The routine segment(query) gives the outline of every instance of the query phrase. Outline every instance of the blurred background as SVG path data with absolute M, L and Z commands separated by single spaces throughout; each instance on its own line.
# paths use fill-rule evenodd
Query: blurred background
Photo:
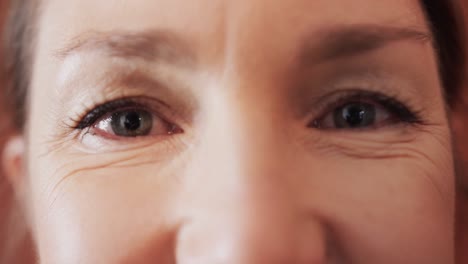
M 12 191 L 0 169 L 0 263 L 34 263 L 32 248 L 27 234 L 24 229 L 24 225 L 23 218 L 17 209 Z M 458 263 L 468 263 L 468 77 L 462 95 L 456 108 L 453 117 L 453 125 L 455 136 L 455 142 L 456 150 L 459 154 L 459 180 L 457 229 Z M 11 133 L 9 115 L 6 109 L 3 108 L 4 103 L 0 103 L 0 149 L 2 149 L 5 141 Z M 3 27 L 8 0 L 0 0 L 0 32 Z M 461 0 L 466 21 L 465 24 L 468 29 L 468 0 Z M 0 74 L 0 89 L 3 89 L 6 77 Z M 0 92 L 0 102 L 3 102 L 3 92 Z M 0 50 L 0 62 L 2 59 L 2 55 Z
M 35 263 L 31 243 L 24 227 L 23 217 L 20 214 L 11 189 L 5 178 L 0 165 L 0 264 L 7 263 L 16 263 L 20 264 Z M 3 92 L 0 92 L 0 149 L 3 149 L 5 141 L 11 133 L 9 115 L 4 107 L 3 100 Z M 0 34 L 3 34 L 2 30 L 5 22 L 5 17 L 7 10 L 8 0 L 0 0 Z M 4 85 L 6 81 L 4 75 L 0 73 L 0 89 L 4 89 Z M 0 49 L 0 62 L 3 58 L 2 49 Z

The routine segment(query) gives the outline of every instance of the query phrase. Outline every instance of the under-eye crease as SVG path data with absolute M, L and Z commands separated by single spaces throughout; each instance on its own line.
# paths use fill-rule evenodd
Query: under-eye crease
M 389 96 L 379 92 L 360 90 L 351 90 L 347 91 L 341 91 L 331 96 L 331 99 L 323 99 L 328 101 L 318 117 L 308 124 L 310 128 L 326 130 L 361 130 L 378 129 L 386 127 L 404 124 L 417 125 L 425 123 L 421 117 L 421 111 L 417 111 L 412 109 L 395 97 Z

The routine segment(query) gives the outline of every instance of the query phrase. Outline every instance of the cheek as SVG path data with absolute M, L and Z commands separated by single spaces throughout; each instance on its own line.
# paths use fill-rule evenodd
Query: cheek
M 164 166 L 146 151 L 141 151 L 136 154 L 114 155 L 107 154 L 108 158 L 83 157 L 64 155 L 51 155 L 37 162 L 38 168 L 34 171 L 50 173 L 37 173 L 32 175 L 36 180 L 32 187 L 36 229 L 35 233 L 41 259 L 45 263 L 77 263 L 81 261 L 88 263 L 119 263 L 128 258 L 134 261 L 138 257 L 142 259 L 163 259 L 170 250 L 172 234 L 178 222 L 173 219 L 176 198 L 179 188 L 177 180 L 181 173 L 183 166 L 176 161 Z
M 318 158 L 306 161 L 305 164 L 316 164 L 308 170 L 317 173 L 314 180 L 302 186 L 315 194 L 307 195 L 302 199 L 309 202 L 308 208 L 316 208 L 330 221 L 344 247 L 359 263 L 385 256 L 397 263 L 402 263 L 412 259 L 417 262 L 426 259 L 428 263 L 439 263 L 426 252 L 443 252 L 450 254 L 453 250 L 454 196 L 454 173 L 453 164 L 448 135 L 443 142 L 426 135 L 409 144 L 385 148 L 386 156 L 370 147 L 364 156 L 359 157 L 356 153 L 362 154 L 363 147 L 356 148 L 354 151 L 347 149 L 346 154 L 334 150 Z M 443 263 L 448 254 L 440 259 Z M 304 190 L 299 193 L 308 193 Z
M 445 263 L 452 251 L 453 235 L 454 177 L 448 132 L 439 140 L 425 134 L 409 144 L 397 144 L 393 147 L 387 147 L 387 156 L 374 150 L 383 148 L 382 144 L 367 144 L 367 152 L 362 145 L 348 141 L 337 144 L 327 144 L 329 149 L 312 152 L 294 144 L 284 144 L 280 150 L 256 155 L 243 153 L 251 161 L 249 168 L 235 167 L 225 170 L 225 165 L 234 166 L 231 157 L 224 157 L 212 151 L 203 156 L 196 145 L 194 152 L 173 153 L 164 159 L 156 159 L 158 153 L 141 149 L 119 154 L 69 154 L 63 149 L 51 154 L 38 156 L 30 165 L 31 199 L 34 211 L 35 233 L 41 259 L 46 263 L 72 263 L 83 260 L 87 263 L 117 263 L 126 260 L 171 259 L 174 245 L 173 238 L 181 223 L 180 214 L 181 208 L 198 210 L 209 218 L 214 211 L 221 215 L 238 217 L 244 208 L 256 204 L 272 215 L 297 210 L 321 219 L 317 222 L 328 226 L 342 251 L 356 263 L 380 263 L 385 259 L 392 263 Z M 267 232 L 274 232 L 282 223 L 256 215 L 245 220 L 255 222 Z M 228 194 L 234 187 L 227 180 L 241 179 L 239 191 L 249 196 L 237 196 Z M 230 203 L 239 203 L 240 211 L 228 210 L 224 206 Z M 211 222 L 202 229 L 202 237 L 212 229 Z M 270 203 L 282 193 L 282 205 Z M 220 150 L 208 144 L 204 148 Z M 198 201 L 197 196 L 207 197 Z M 341 151 L 346 144 L 347 152 Z

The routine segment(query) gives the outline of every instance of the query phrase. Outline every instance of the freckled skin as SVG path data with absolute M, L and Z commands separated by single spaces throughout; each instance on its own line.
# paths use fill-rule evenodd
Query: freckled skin
M 434 51 L 430 44 L 404 40 L 366 53 L 313 64 L 305 69 L 294 59 L 306 35 L 316 36 L 331 26 L 381 25 L 428 30 L 418 2 L 408 0 L 302 1 L 270 1 L 264 0 L 130 1 L 52 0 L 45 2 L 40 19 L 32 83 L 25 161 L 26 172 L 19 188 L 26 190 L 25 204 L 41 263 L 406 263 L 453 263 L 454 175 L 450 133 L 444 108 Z M 188 43 L 196 61 L 194 67 L 166 66 L 118 58 L 110 59 L 101 51 L 82 51 L 71 58 L 58 59 L 55 55 L 69 40 L 90 32 L 145 32 L 154 30 L 169 31 Z M 328 110 L 330 93 L 357 88 L 394 95 L 420 112 L 425 122 L 419 125 L 401 124 L 369 130 L 351 131 L 322 130 L 309 127 L 309 123 Z M 180 126 L 182 133 L 126 139 L 112 139 L 63 127 L 94 105 L 123 96 L 144 96 L 149 104 L 156 104 L 155 99 L 164 100 L 170 110 L 157 108 L 167 121 Z M 157 87 L 132 87 L 116 84 L 106 88 L 107 79 L 135 72 L 162 79 L 170 92 L 159 92 Z

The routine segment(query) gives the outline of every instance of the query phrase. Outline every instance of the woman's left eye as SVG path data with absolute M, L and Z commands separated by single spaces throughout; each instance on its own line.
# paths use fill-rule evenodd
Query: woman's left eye
M 177 128 L 161 118 L 145 110 L 135 109 L 126 109 L 117 111 L 101 119 L 96 121 L 92 128 L 94 134 L 100 135 L 106 137 L 106 136 L 115 137 L 128 137 L 126 138 L 139 137 L 153 135 L 170 135 L 177 132 Z
M 364 129 L 378 126 L 389 122 L 392 116 L 389 111 L 377 105 L 371 103 L 357 102 L 351 102 L 336 108 L 330 113 L 327 114 L 319 123 L 319 127 L 325 129 Z
M 310 126 L 314 128 L 323 129 L 346 130 L 357 130 L 374 129 L 382 127 L 401 123 L 412 124 L 421 122 L 419 118 L 403 104 L 396 100 L 380 95 L 372 94 L 363 96 L 360 95 L 354 96 L 342 103 L 336 104 L 318 119 L 314 120 Z

